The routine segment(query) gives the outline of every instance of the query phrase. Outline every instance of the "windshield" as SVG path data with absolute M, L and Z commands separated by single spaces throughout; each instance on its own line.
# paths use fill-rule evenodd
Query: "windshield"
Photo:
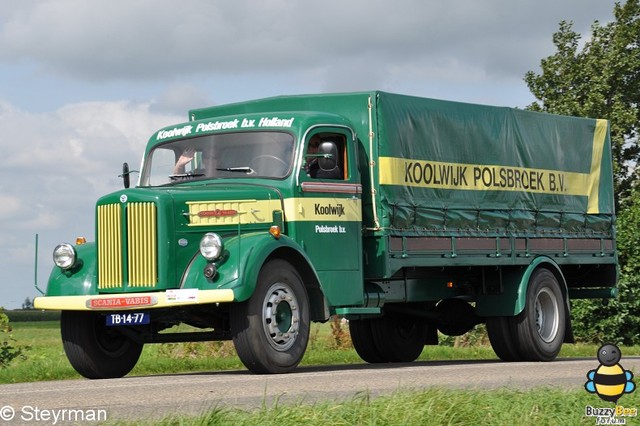
M 282 178 L 288 175 L 292 167 L 294 140 L 291 134 L 280 132 L 247 132 L 243 133 L 231 133 L 211 135 L 175 141 L 155 147 L 149 154 L 146 160 L 140 186 L 156 186 L 189 180 L 212 178 L 236 178 L 240 177 Z

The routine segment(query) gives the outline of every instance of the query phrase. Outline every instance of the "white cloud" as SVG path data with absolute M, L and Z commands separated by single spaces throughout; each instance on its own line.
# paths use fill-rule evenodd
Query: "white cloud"
M 0 222 L 11 220 L 19 216 L 23 208 L 22 202 L 18 197 L 10 195 L 0 195 Z
M 121 102 L 87 102 L 68 105 L 51 113 L 30 113 L 0 101 L 0 152 L 4 153 L 3 166 L 0 170 L 0 231 L 4 242 L 0 250 L 0 275 L 16 275 L 21 278 L 33 276 L 33 237 L 38 232 L 43 240 L 40 256 L 40 271 L 43 276 L 48 275 L 52 247 L 63 241 L 73 241 L 78 234 L 93 240 L 94 206 L 97 198 L 122 187 L 122 181 L 116 177 L 124 160 L 133 163 L 136 169 L 150 134 L 158 128 L 183 119 L 177 116 L 150 112 L 151 103 Z M 2 278 L 0 282 L 5 288 L 13 286 L 22 299 L 31 291 L 14 278 Z
M 560 20 L 574 20 L 578 30 L 586 31 L 593 20 L 604 15 L 610 17 L 614 2 L 598 0 L 545 0 L 533 2 L 459 0 L 450 2 L 402 0 L 392 3 L 380 0 L 305 2 L 289 0 L 252 1 L 248 0 L 220 1 L 193 0 L 178 3 L 168 0 L 89 2 L 82 0 L 48 0 L 34 3 L 28 2 L 10 14 L 0 32 L 0 46 L 5 60 L 33 58 L 43 67 L 71 77 L 89 81 L 124 79 L 162 79 L 181 74 L 220 75 L 242 73 L 250 75 L 266 71 L 296 69 L 310 72 L 327 66 L 339 74 L 345 66 L 360 69 L 355 65 L 368 61 L 366 69 L 382 73 L 390 67 L 422 64 L 436 72 L 453 57 L 464 63 L 463 69 L 479 68 L 500 75 L 526 72 L 551 46 L 551 35 Z M 464 72 L 455 74 L 461 79 L 465 78 Z
M 150 107 L 152 112 L 167 114 L 167 113 L 180 114 L 181 117 L 187 117 L 186 111 L 197 106 L 212 105 L 213 103 L 207 95 L 199 88 L 193 85 L 187 84 L 175 84 L 170 86 L 151 103 Z

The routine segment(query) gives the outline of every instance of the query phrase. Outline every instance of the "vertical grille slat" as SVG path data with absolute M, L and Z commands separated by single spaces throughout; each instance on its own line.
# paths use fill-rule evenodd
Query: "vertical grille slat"
M 157 226 L 156 205 L 151 202 L 134 202 L 126 205 L 114 204 L 98 206 L 97 218 L 98 260 L 98 289 L 105 289 L 122 288 L 126 285 L 133 288 L 146 287 L 155 287 L 157 283 Z M 123 208 L 127 210 L 123 215 Z M 126 283 L 124 280 L 126 270 Z M 125 259 L 127 264 L 122 264 Z
M 117 204 L 98 206 L 98 278 L 99 288 L 114 288 L 122 285 L 122 246 L 121 237 L 122 233 L 121 222 L 121 206 Z
M 128 264 L 129 272 L 128 276 L 129 286 L 136 287 L 144 287 L 153 286 L 157 283 L 156 270 L 157 245 L 155 240 L 156 228 L 156 209 L 154 203 L 131 203 L 128 207 L 127 213 L 128 231 L 128 251 L 129 255 Z

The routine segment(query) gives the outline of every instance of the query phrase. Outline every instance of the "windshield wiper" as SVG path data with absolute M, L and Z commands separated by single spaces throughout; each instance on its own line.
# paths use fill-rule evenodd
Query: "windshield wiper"
M 248 166 L 244 166 L 240 167 L 233 167 L 221 168 L 217 168 L 215 169 L 219 171 L 240 172 L 244 172 L 248 174 L 256 174 L 255 170 Z
M 175 174 L 169 175 L 169 177 L 172 182 L 176 181 L 194 179 L 192 178 L 205 176 L 205 174 L 203 173 L 195 173 L 191 172 L 189 173 Z

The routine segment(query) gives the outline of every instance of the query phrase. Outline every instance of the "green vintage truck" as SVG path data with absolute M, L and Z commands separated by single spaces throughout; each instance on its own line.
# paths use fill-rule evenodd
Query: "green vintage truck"
M 372 363 L 415 361 L 427 344 L 438 344 L 438 333 L 460 335 L 485 322 L 494 352 L 504 361 L 554 360 L 564 342 L 573 342 L 570 311 L 571 299 L 616 297 L 617 266 L 610 139 L 607 121 L 535 113 L 513 109 L 435 100 L 374 91 L 358 93 L 285 96 L 191 110 L 188 122 L 163 128 L 152 135 L 143 156 L 138 183 L 130 189 L 128 164 L 123 165 L 124 188 L 97 200 L 95 242 L 58 245 L 54 251 L 54 266 L 45 295 L 34 300 L 35 308 L 61 310 L 61 334 L 67 356 L 75 369 L 87 378 L 121 377 L 134 367 L 145 343 L 192 341 L 232 340 L 244 365 L 254 373 L 282 373 L 294 370 L 306 351 L 311 321 L 325 322 L 334 314 L 348 319 L 353 345 L 363 360 Z M 195 327 L 195 332 L 170 332 L 173 326 L 183 323 Z

